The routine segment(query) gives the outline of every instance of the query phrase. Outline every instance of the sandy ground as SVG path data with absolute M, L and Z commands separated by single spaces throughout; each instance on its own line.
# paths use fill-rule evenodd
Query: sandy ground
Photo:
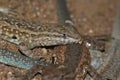
M 75 24 L 75 26 L 82 35 L 107 35 L 111 34 L 111 32 L 115 15 L 116 7 L 116 5 L 119 0 L 67 0 L 68 3 L 67 4 L 72 18 Z M 32 1 L 28 0 L 5 0 L 1 0 L 0 3 L 0 7 L 10 8 L 10 15 L 20 18 L 25 19 L 31 21 L 35 21 L 43 23 L 58 23 L 58 21 L 56 11 L 56 7 L 55 0 L 36 0 Z M 18 70 L 19 72 L 18 68 L 16 68 L 4 65 L 5 64 L 0 64 L 0 80 L 17 80 L 12 78 L 14 77 L 11 77 L 14 72 L 14 70 Z M 38 80 L 37 78 L 36 80 Z

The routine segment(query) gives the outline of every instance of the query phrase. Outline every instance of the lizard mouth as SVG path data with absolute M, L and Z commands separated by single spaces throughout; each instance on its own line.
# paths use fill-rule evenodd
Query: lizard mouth
M 38 38 L 41 39 L 39 41 L 41 42 L 39 42 L 41 46 L 48 46 L 61 45 L 69 44 L 73 43 L 77 43 L 81 42 L 77 39 L 71 38 L 70 37 L 64 38 L 55 38 L 46 37 L 42 38 Z

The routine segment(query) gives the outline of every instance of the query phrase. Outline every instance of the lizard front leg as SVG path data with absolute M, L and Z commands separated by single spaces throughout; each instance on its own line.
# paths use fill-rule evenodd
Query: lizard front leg
M 20 43 L 20 45 L 18 45 L 19 50 L 23 53 L 21 54 L 23 54 L 29 57 L 32 57 L 32 50 L 25 45 L 24 43 Z

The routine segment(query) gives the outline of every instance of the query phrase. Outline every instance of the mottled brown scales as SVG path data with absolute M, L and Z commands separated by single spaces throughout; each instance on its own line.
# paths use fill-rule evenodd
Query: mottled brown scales
M 0 13 L 0 36 L 2 36 L 1 38 L 14 43 L 19 45 L 20 43 L 24 43 L 24 45 L 31 48 L 31 47 L 42 46 L 48 46 L 64 44 L 75 43 L 81 43 L 82 41 L 81 37 L 77 31 L 73 28 L 66 25 L 62 25 L 50 23 L 39 23 L 30 21 L 26 21 L 21 19 L 17 19 L 13 17 L 8 16 L 2 13 Z
M 78 43 L 80 46 L 83 42 L 83 40 L 80 35 L 75 28 L 67 25 L 63 25 L 50 23 L 41 23 L 26 21 L 21 19 L 17 19 L 13 17 L 8 16 L 1 13 L 0 14 L 0 38 L 13 43 L 18 45 L 21 51 L 24 53 L 28 56 L 30 56 L 31 51 L 29 50 L 32 48 L 39 46 L 46 46 L 61 45 L 74 43 Z M 87 60 L 86 63 L 82 65 L 88 68 Z M 82 71 L 83 75 L 85 74 L 83 73 L 87 73 L 83 71 L 84 69 Z M 84 53 L 85 56 L 88 53 Z M 78 67 L 81 66 L 79 63 Z M 85 67 L 81 67 L 83 68 Z M 85 69 L 86 71 L 86 68 Z

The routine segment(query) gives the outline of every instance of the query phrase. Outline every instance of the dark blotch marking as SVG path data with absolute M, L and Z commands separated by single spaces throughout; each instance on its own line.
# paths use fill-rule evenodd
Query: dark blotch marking
M 16 39 L 18 38 L 14 35 L 13 34 L 12 39 Z

